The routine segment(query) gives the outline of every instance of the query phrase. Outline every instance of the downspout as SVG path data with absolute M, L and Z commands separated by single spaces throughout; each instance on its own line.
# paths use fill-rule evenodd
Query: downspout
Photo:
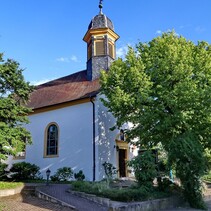
M 95 102 L 94 104 L 95 99 L 94 97 L 90 97 L 90 102 L 92 103 L 93 107 L 93 117 L 92 121 L 93 127 L 93 138 L 92 142 L 93 146 L 93 181 L 95 181 L 96 177 L 95 179 L 96 169 L 96 153 L 95 138 L 96 133 L 95 122 Z

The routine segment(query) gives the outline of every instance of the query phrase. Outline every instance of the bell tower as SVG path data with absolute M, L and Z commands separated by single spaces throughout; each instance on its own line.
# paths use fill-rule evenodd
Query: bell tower
M 99 14 L 94 17 L 91 21 L 88 27 L 88 30 L 85 35 L 83 39 L 87 44 L 87 79 L 91 81 L 95 80 L 95 79 L 99 78 L 101 69 L 102 70 L 108 70 L 110 65 L 116 58 L 116 42 L 119 38 L 119 35 L 114 32 L 114 28 L 113 24 L 109 18 L 105 15 L 103 14 L 102 10 L 103 6 L 102 4 L 102 0 L 100 0 L 99 7 L 100 11 Z

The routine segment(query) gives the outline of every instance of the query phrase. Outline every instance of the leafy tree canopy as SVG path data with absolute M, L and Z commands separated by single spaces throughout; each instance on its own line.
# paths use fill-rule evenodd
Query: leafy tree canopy
M 13 60 L 9 59 L 6 61 L 3 60 L 3 54 L 0 54 L 0 160 L 5 159 L 10 155 L 16 155 L 17 153 L 22 151 L 25 146 L 26 139 L 29 144 L 31 142 L 30 133 L 22 126 L 28 122 L 27 115 L 32 110 L 24 106 L 29 97 L 29 93 L 32 91 L 33 87 L 29 85 L 29 83 L 24 81 L 24 78 L 22 74 L 23 70 L 19 67 L 19 63 Z
M 179 174 L 183 179 L 192 174 L 189 180 L 196 179 L 197 183 L 195 186 L 198 191 L 199 179 L 206 169 L 206 160 L 204 157 L 204 150 L 211 147 L 211 46 L 207 43 L 203 41 L 195 44 L 181 36 L 178 36 L 173 32 L 164 33 L 160 36 L 147 43 L 138 43 L 134 49 L 130 47 L 125 59 L 126 60 L 118 59 L 111 66 L 109 72 L 103 72 L 101 78 L 102 92 L 106 97 L 103 101 L 104 103 L 117 119 L 117 127 L 121 127 L 126 122 L 132 123 L 132 127 L 126 131 L 130 141 L 138 137 L 137 145 L 141 147 L 151 147 L 155 146 L 160 142 L 168 153 L 171 164 L 175 164 Z M 188 184 L 183 181 L 187 188 L 192 191 Z M 190 171 L 184 166 L 190 164 Z M 191 152 L 196 155 L 190 157 Z M 178 158 L 179 154 L 183 155 Z M 182 174 L 183 168 L 185 172 Z M 194 170 L 191 170 L 191 165 Z
M 171 140 L 188 131 L 195 135 L 205 147 L 211 146 L 211 72 L 211 46 L 204 42 L 200 42 L 196 45 L 192 42 L 185 39 L 186 38 L 176 36 L 174 32 L 170 33 L 164 33 L 162 37 L 158 37 L 147 43 L 139 43 L 134 50 L 130 47 L 125 60 L 119 59 L 112 64 L 108 73 L 103 72 L 101 77 L 102 93 L 108 98 L 103 100 L 105 104 L 117 119 L 117 126 L 120 127 L 126 122 L 131 122 L 133 126 L 128 133 L 130 138 L 139 138 L 139 145 L 150 144 L 154 145 L 161 141 L 166 147 Z

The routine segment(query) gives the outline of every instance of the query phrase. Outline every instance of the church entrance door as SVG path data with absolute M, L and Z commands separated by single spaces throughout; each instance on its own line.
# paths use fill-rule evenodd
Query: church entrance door
M 125 149 L 119 149 L 119 176 L 122 177 L 126 177 L 126 163 L 127 155 L 126 157 L 127 153 L 127 150 Z

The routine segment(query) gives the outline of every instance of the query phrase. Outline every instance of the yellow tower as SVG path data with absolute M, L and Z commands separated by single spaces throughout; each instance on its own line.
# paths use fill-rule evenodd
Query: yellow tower
M 102 0 L 100 0 L 100 2 L 99 6 L 100 10 L 99 14 L 94 17 L 91 21 L 88 27 L 88 30 L 85 35 L 83 39 L 87 44 L 87 76 L 88 80 L 94 80 L 98 78 L 99 78 L 101 69 L 102 70 L 108 70 L 110 65 L 116 58 L 116 49 L 115 44 L 118 39 L 119 39 L 119 35 L 114 32 L 114 27 L 112 22 L 107 16 L 103 14 L 102 9 L 103 8 L 102 4 Z

